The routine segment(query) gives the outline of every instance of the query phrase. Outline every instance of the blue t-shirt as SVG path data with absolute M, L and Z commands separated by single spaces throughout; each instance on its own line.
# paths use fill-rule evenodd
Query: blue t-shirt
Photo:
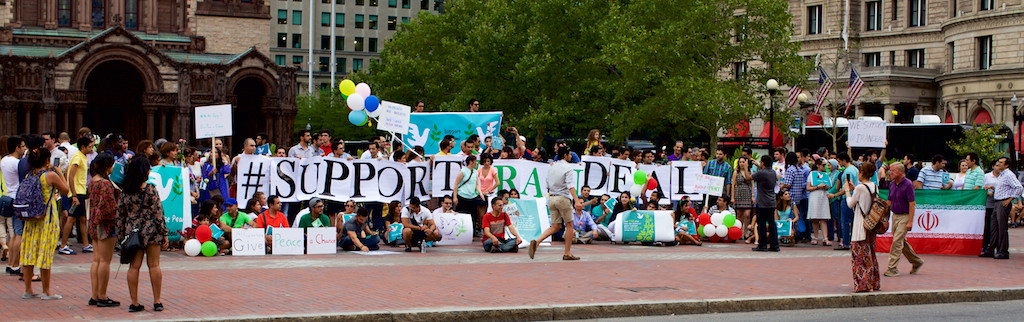
M 844 188 L 848 178 L 853 184 L 855 186 L 859 184 L 859 171 L 856 167 L 851 164 L 844 169 L 841 176 L 842 184 Z
M 579 157 L 575 152 L 571 152 L 571 158 L 570 163 L 580 163 L 581 161 Z M 556 161 L 560 160 L 559 159 L 556 152 L 556 154 L 553 160 Z

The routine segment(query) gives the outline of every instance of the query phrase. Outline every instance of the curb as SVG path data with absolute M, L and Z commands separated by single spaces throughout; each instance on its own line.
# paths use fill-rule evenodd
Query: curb
M 516 307 L 472 308 L 403 310 L 314 315 L 262 316 L 209 319 L 224 321 L 425 321 L 534 321 L 588 319 L 624 317 L 701 314 L 812 309 L 933 304 L 968 302 L 1006 301 L 1024 299 L 1024 288 L 1006 288 L 1002 289 L 973 289 L 922 291 L 891 293 L 886 292 L 787 297 L 765 297 L 734 299 L 695 300 L 652 302 L 592 304 L 584 305 L 557 305 Z

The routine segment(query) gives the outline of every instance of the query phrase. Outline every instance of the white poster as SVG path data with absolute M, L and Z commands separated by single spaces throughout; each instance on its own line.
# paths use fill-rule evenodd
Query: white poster
M 435 155 L 431 178 L 432 186 L 432 197 L 442 197 L 446 195 L 451 195 L 458 184 L 455 180 L 461 169 L 463 161 L 466 157 L 458 156 L 439 156 Z
M 271 159 L 265 156 L 241 154 L 237 165 L 236 176 L 237 200 L 240 207 L 244 207 L 252 196 L 257 192 L 263 192 L 265 196 L 270 196 L 270 189 Z
M 265 230 L 257 228 L 247 229 L 235 228 L 237 229 L 232 229 L 231 238 L 232 256 L 259 256 L 266 255 L 266 249 Z
M 332 157 L 325 157 L 322 164 L 319 168 L 321 181 L 320 181 L 319 196 L 324 199 L 340 202 L 344 202 L 350 199 L 354 193 L 353 189 L 354 185 L 352 166 L 352 162 L 350 161 Z
M 723 191 L 724 182 L 724 178 L 716 176 L 699 174 L 695 176 L 694 188 L 697 193 L 708 194 L 714 196 L 721 196 Z
M 351 200 L 358 202 L 379 202 L 383 200 L 381 197 L 377 177 L 378 164 L 382 162 L 370 159 L 352 160 L 353 192 Z
M 430 162 L 426 161 L 420 162 L 409 162 L 405 164 L 408 169 L 409 178 L 407 181 L 405 196 L 410 197 L 414 196 L 418 197 L 422 200 L 428 200 L 431 196 Z
M 703 174 L 702 168 L 699 161 L 674 161 L 670 163 L 670 178 L 668 182 L 672 200 L 681 200 L 688 195 L 693 200 L 701 199 L 702 197 L 694 188 L 694 182 L 693 178 L 697 175 Z
M 303 255 L 305 240 L 303 234 L 303 229 L 299 228 L 274 228 L 272 231 L 272 243 L 273 241 L 272 252 L 273 255 Z
M 306 228 L 306 254 L 333 254 L 337 253 L 337 232 L 335 227 L 321 227 L 317 228 Z
M 591 187 L 591 195 L 602 195 L 608 193 L 609 189 L 609 178 L 611 157 L 582 156 L 581 159 L 584 171 L 583 178 L 581 185 L 585 185 Z
M 525 160 L 500 159 L 494 161 L 494 166 L 498 174 L 498 190 L 508 190 L 515 189 L 519 192 L 522 199 L 527 199 L 542 198 L 547 196 L 547 175 L 551 165 Z
M 323 158 L 319 156 L 301 159 L 298 162 L 295 169 L 295 178 L 297 178 L 296 191 L 296 197 L 299 201 L 308 200 L 313 197 L 319 195 L 319 191 L 322 191 L 321 187 L 320 178 L 322 178 L 320 168 L 323 164 Z
M 200 139 L 232 136 L 232 105 L 226 105 L 203 106 L 195 108 L 195 121 L 196 139 Z
M 610 181 L 608 191 L 612 196 L 617 198 L 622 192 L 629 192 L 634 184 L 634 179 L 633 174 L 636 169 L 636 165 L 634 162 L 630 161 L 615 159 L 610 159 L 610 175 L 608 179 Z
M 297 158 L 277 157 L 271 157 L 270 194 L 280 197 L 282 202 L 295 202 L 299 201 L 297 194 L 297 187 L 296 183 L 299 178 L 295 175 L 295 171 L 298 167 L 298 165 L 301 160 Z
M 391 161 L 380 161 L 375 163 L 377 166 L 377 183 L 378 193 L 381 199 L 387 201 L 400 201 L 404 203 L 407 199 L 405 195 L 406 182 L 410 181 L 410 176 L 409 171 L 406 166 L 402 163 Z
M 379 107 L 378 106 L 379 113 L 377 129 L 383 131 L 404 134 L 409 128 L 411 112 L 411 107 L 409 106 L 387 101 L 381 101 Z
M 441 241 L 437 242 L 437 245 L 471 245 L 473 242 L 473 226 L 470 214 L 452 213 L 440 213 L 434 215 L 434 222 L 437 226 L 442 237 Z
M 886 122 L 878 120 L 850 120 L 848 127 L 849 132 L 848 137 L 848 146 L 853 147 L 885 148 L 886 136 Z
M 650 165 L 640 164 L 639 169 L 645 171 L 649 179 L 654 178 L 657 182 L 657 187 L 653 190 L 647 190 L 645 187 L 645 196 L 650 197 L 653 192 L 658 192 L 659 198 L 659 204 L 663 205 L 667 205 L 671 204 L 671 201 L 667 194 L 669 190 L 670 177 L 671 167 L 667 165 Z

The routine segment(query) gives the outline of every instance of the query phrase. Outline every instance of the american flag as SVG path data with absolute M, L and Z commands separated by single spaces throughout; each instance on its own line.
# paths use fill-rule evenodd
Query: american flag
M 819 67 L 819 78 L 818 83 L 821 84 L 817 94 L 816 103 L 814 110 L 814 112 L 818 112 L 821 106 L 825 105 L 825 99 L 827 96 L 833 85 L 833 83 L 821 67 Z
M 849 85 L 847 101 L 846 102 L 846 109 L 844 114 L 848 113 L 849 110 L 858 96 L 864 84 L 863 80 L 858 75 L 853 68 L 851 68 L 850 85 Z
M 794 86 L 789 91 L 787 107 L 792 109 L 794 105 L 797 104 L 798 100 L 798 96 L 802 93 L 803 90 L 798 86 Z

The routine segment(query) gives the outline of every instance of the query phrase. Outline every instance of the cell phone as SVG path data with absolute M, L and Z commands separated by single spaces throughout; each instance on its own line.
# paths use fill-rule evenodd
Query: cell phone
M 846 181 L 848 182 L 852 182 L 852 174 L 847 174 L 846 177 Z

